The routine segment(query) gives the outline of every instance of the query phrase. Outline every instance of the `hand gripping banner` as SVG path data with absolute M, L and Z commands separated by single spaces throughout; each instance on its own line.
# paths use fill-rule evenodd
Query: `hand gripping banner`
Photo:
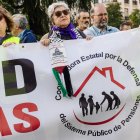
M 57 46 L 52 52 L 48 48 L 43 46 L 39 43 L 13 45 L 6 48 L 0 47 L 0 140 L 80 140 L 126 140 L 140 140 L 140 120 L 140 66 L 139 62 L 140 58 L 140 29 L 132 29 L 134 30 L 124 31 L 96 37 L 89 41 L 83 39 L 64 41 L 63 44 L 65 52 Z M 51 61 L 53 57 L 57 57 L 58 53 L 60 61 L 65 55 L 67 59 L 63 59 L 64 65 L 67 67 L 71 77 L 71 82 L 73 89 L 73 96 L 70 98 L 63 97 L 62 88 L 52 73 L 52 69 L 58 66 L 53 67 Z M 63 57 L 60 57 L 63 51 Z M 50 57 L 50 53 L 52 53 L 52 57 Z M 53 53 L 57 53 L 54 56 Z

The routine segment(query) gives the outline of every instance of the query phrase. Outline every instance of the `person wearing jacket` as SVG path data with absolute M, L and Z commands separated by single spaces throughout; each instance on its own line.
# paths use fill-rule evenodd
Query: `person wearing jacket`
M 20 43 L 28 43 L 37 42 L 36 36 L 34 35 L 32 31 L 27 29 L 28 24 L 27 17 L 26 19 L 25 15 L 21 14 L 15 14 L 12 16 L 15 24 L 14 31 L 13 29 L 12 33 L 14 36 L 18 36 L 20 39 Z
M 67 4 L 64 2 L 58 1 L 60 2 L 52 3 L 48 8 L 48 15 L 50 20 L 52 24 L 51 31 L 40 41 L 43 45 L 47 46 L 47 45 L 55 43 L 60 44 L 64 41 L 62 40 L 67 40 L 82 39 L 86 38 L 87 40 L 92 39 L 82 34 L 85 34 L 83 33 L 81 34 L 82 31 L 77 30 L 71 22 L 70 19 L 70 10 Z M 59 84 L 63 94 L 63 96 L 67 96 L 65 95 L 66 93 L 69 97 L 73 96 L 73 89 L 72 85 L 69 71 L 67 66 L 59 66 L 54 68 L 53 67 L 53 72 L 56 79 L 58 83 L 58 86 Z M 65 85 L 65 87 L 63 85 L 59 76 L 59 72 L 61 74 L 63 73 Z M 59 54 L 57 47 L 55 51 L 57 55 L 58 52 Z M 64 88 L 66 87 L 66 89 Z

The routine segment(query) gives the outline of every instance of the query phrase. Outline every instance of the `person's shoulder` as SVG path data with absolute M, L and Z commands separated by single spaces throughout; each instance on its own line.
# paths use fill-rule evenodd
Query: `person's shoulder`
M 93 26 L 92 26 L 88 28 L 83 31 L 85 35 L 94 36 L 94 32 L 95 32 L 93 28 Z
M 6 42 L 11 41 L 9 42 L 14 41 L 15 43 L 19 43 L 20 42 L 20 38 L 12 35 L 11 34 L 7 34 L 5 40 Z
M 117 28 L 112 26 L 109 26 L 107 27 L 109 31 L 114 32 L 116 32 L 121 31 Z
M 10 36 L 4 40 L 2 44 L 7 43 L 12 43 L 19 44 L 20 42 L 20 38 L 18 37 L 12 36 Z
M 92 30 L 93 30 L 93 26 L 89 27 L 88 28 L 84 30 L 84 32 L 88 32 Z
M 82 31 L 77 27 L 75 28 L 82 38 L 86 38 L 86 36 L 84 32 Z
M 24 35 L 28 35 L 35 36 L 33 32 L 31 31 L 33 30 L 30 30 L 26 29 L 23 34 Z
M 21 41 L 22 43 L 26 43 L 37 42 L 37 40 L 35 34 L 32 34 L 34 33 L 30 30 L 28 30 L 26 29 L 23 34 L 23 39 Z

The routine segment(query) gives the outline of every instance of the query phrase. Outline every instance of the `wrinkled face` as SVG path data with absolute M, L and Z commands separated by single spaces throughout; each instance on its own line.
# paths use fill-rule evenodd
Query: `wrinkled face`
M 105 7 L 103 6 L 99 6 L 101 7 L 96 7 L 94 10 L 94 14 L 92 16 L 94 24 L 94 25 L 100 29 L 102 29 L 106 27 L 108 23 L 108 14 Z
M 5 19 L 1 13 L 0 14 L 0 33 L 1 35 L 5 35 L 6 33 L 7 24 Z
M 89 19 L 90 21 L 89 17 L 89 13 L 87 12 L 81 12 L 80 15 L 80 17 L 77 22 L 78 22 L 78 25 L 81 30 L 85 30 L 89 25 Z
M 55 8 L 54 12 L 52 16 L 52 21 L 55 26 L 62 28 L 66 28 L 70 23 L 70 14 L 69 9 L 64 8 L 66 7 L 61 6 L 56 8 Z

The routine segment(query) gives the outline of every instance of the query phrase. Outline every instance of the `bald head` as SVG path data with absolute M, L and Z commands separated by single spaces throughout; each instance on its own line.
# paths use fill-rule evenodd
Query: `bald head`
M 95 5 L 94 10 L 94 14 L 95 12 L 97 16 L 98 15 L 101 13 L 107 13 L 107 11 L 105 5 L 101 3 L 99 3 Z
M 106 27 L 108 23 L 108 15 L 105 5 L 101 3 L 99 3 L 95 5 L 93 11 L 92 9 L 91 17 L 93 20 L 93 22 L 94 26 L 99 27 L 97 28 L 102 29 L 106 28 Z

